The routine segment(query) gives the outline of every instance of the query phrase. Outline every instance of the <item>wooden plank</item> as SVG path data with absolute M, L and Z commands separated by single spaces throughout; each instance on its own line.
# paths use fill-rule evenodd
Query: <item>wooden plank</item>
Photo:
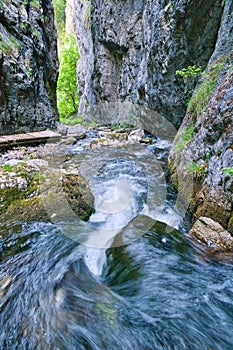
M 37 144 L 42 143 L 48 141 L 56 141 L 60 139 L 61 135 L 60 134 L 50 130 L 44 130 L 46 131 L 34 132 L 20 134 L 6 135 L 0 136 L 0 149 L 8 148 L 17 146 L 22 145 L 33 144 Z

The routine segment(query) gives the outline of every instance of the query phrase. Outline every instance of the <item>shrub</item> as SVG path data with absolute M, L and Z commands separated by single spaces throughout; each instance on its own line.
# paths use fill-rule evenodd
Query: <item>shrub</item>
M 231 175 L 229 176 L 233 176 L 233 167 L 224 167 L 226 168 L 222 168 L 222 171 L 226 174 Z
M 186 68 L 180 69 L 182 70 L 177 70 L 175 74 L 178 75 L 183 76 L 181 77 L 187 78 L 200 75 L 202 72 L 202 71 L 201 67 L 196 67 L 195 65 L 193 66 L 189 66 Z
M 189 162 L 188 162 L 186 166 L 186 170 L 187 172 L 195 175 L 196 176 L 202 176 L 204 173 L 206 169 L 206 164 L 198 164 L 192 161 L 191 161 Z

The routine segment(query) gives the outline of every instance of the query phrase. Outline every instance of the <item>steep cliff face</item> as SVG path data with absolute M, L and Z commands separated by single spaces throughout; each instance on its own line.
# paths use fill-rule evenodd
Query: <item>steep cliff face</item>
M 58 117 L 56 102 L 56 84 L 58 72 L 58 66 L 56 42 L 56 31 L 54 25 L 54 15 L 53 11 L 52 0 L 25 0 L 27 1 L 15 0 L 11 1 L 3 0 L 0 4 L 0 134 L 6 134 L 17 132 L 40 130 L 47 128 L 53 128 Z
M 233 4 L 231 0 L 226 0 L 225 5 L 224 14 L 221 24 L 215 50 L 210 60 L 209 67 L 210 72 L 214 72 L 220 61 L 227 59 L 225 64 L 221 71 L 216 83 L 213 86 L 212 92 L 207 103 L 197 115 L 192 109 L 188 110 L 176 139 L 170 158 L 170 164 L 173 172 L 176 176 L 179 172 L 184 172 L 193 171 L 194 179 L 196 183 L 195 190 L 192 201 L 192 211 L 196 217 L 205 216 L 209 217 L 219 222 L 228 230 L 233 233 L 233 130 L 233 51 L 231 51 L 233 46 Z M 196 96 L 201 100 L 202 97 L 200 87 L 205 89 L 205 85 L 200 85 L 196 92 Z M 193 129 L 193 136 L 190 132 L 187 139 L 187 130 Z M 183 188 L 184 194 L 188 190 Z M 186 143 L 184 136 L 186 133 Z M 195 102 L 199 103 L 198 98 Z
M 189 95 L 193 85 L 177 78 L 175 74 L 175 70 L 194 64 L 205 68 L 214 50 L 224 7 L 222 0 L 211 1 L 207 0 L 181 0 L 175 1 L 155 0 L 117 0 L 93 0 L 89 1 L 75 0 L 75 25 L 81 57 L 78 70 L 78 78 L 80 103 L 79 112 L 83 113 L 87 104 L 92 106 L 97 103 L 107 101 L 111 102 L 128 100 L 134 103 L 145 104 L 159 112 L 175 125 L 180 125 L 186 109 L 185 102 Z
M 130 101 L 137 104 L 146 105 L 160 113 L 178 127 L 184 118 L 170 157 L 170 163 L 174 177 L 178 177 L 181 172 L 184 179 L 193 180 L 189 184 L 194 192 L 187 191 L 187 186 L 178 188 L 186 199 L 186 211 L 189 202 L 192 211 L 197 217 L 205 215 L 216 220 L 233 233 L 232 203 L 233 179 L 229 172 L 233 167 L 233 109 L 233 92 L 232 88 L 233 70 L 232 63 L 233 31 L 233 0 L 180 0 L 174 1 L 166 0 L 107 0 L 75 0 L 74 22 L 81 56 L 78 68 L 79 95 L 80 101 L 79 112 L 84 113 L 88 105 L 92 106 L 102 102 Z M 201 105 L 208 95 L 208 99 L 203 107 L 189 108 L 186 114 L 187 100 L 191 98 L 195 83 L 192 79 L 184 79 L 175 75 L 176 70 L 189 66 L 194 65 L 207 69 L 206 80 L 196 96 L 197 104 Z M 200 77 L 199 84 L 203 83 Z

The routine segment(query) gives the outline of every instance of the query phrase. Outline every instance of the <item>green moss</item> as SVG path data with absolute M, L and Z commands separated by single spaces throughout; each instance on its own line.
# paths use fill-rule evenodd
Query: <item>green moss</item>
M 11 223 L 12 222 L 23 222 L 38 221 L 42 221 L 46 222 L 51 220 L 50 219 L 44 207 L 42 199 L 39 197 L 35 197 L 33 198 L 23 199 L 19 200 L 19 199 L 12 203 L 10 205 L 5 212 L 3 212 L 0 216 L 0 221 Z
M 182 151 L 187 143 L 188 143 L 193 140 L 194 130 L 194 126 L 192 125 L 190 125 L 186 127 L 181 134 L 180 133 L 178 137 L 175 141 L 175 145 L 174 146 L 176 151 Z
M 102 138 L 97 139 L 93 139 L 91 142 L 92 145 L 98 145 L 100 143 L 101 144 L 102 143 L 103 144 L 107 142 L 108 141 L 107 138 L 102 137 Z
M 232 233 L 233 235 L 233 217 L 232 215 L 228 223 L 228 231 Z
M 10 191 L 9 188 L 5 189 L 6 198 L 10 198 L 0 213 L 0 221 L 5 222 L 13 222 L 22 221 L 26 222 L 35 221 L 51 221 L 51 212 L 46 210 L 46 204 L 50 203 L 56 214 L 56 208 L 59 215 L 59 219 L 64 220 L 68 219 L 67 207 L 61 207 L 61 194 L 66 199 L 72 211 L 82 220 L 87 221 L 94 210 L 93 208 L 94 198 L 88 187 L 88 185 L 85 180 L 76 175 L 68 175 L 63 177 L 62 186 L 62 192 L 57 191 L 57 185 L 55 180 L 56 187 L 49 183 L 47 190 L 45 187 L 43 193 L 38 194 L 38 184 L 34 183 L 30 183 L 30 187 L 31 196 L 28 196 L 28 192 L 20 191 L 16 188 L 13 189 L 17 192 Z
M 14 55 L 17 50 L 17 53 L 20 47 L 19 41 L 14 37 L 12 36 L 8 37 L 7 40 L 4 39 L 1 33 L 0 36 L 0 51 L 8 55 Z
M 13 51 L 12 47 L 10 43 L 5 41 L 0 41 L 0 51 L 1 51 L 6 54 L 10 54 L 9 55 L 13 53 Z
M 220 223 L 223 227 L 227 229 L 228 225 L 228 223 L 233 213 L 226 211 L 226 209 L 219 205 L 219 206 L 214 203 L 207 201 L 203 201 L 205 202 L 198 206 L 196 213 L 196 217 L 205 216 L 211 218 L 216 221 Z
M 224 65 L 226 61 L 226 57 L 225 56 L 221 56 L 211 67 L 207 72 L 203 73 L 203 79 L 201 83 L 197 89 L 195 91 L 188 105 L 188 112 L 194 114 L 196 118 L 202 111 L 204 111 L 209 101 L 214 88 L 216 85 L 220 72 L 224 66 Z
M 33 26 L 31 29 L 32 34 L 35 34 L 33 35 L 39 39 L 40 37 L 41 39 L 41 33 L 37 31 Z
M 43 173 L 28 169 L 26 161 L 6 169 L 1 167 L 2 184 L 6 187 L 0 189 L 0 215 L 2 219 L 7 220 L 20 218 L 24 221 L 39 219 L 43 221 L 47 221 L 51 213 L 46 211 L 44 207 L 44 203 L 57 203 L 57 211 L 62 219 L 67 219 L 67 207 L 61 208 L 61 200 L 65 199 L 68 203 L 69 208 L 83 220 L 87 220 L 94 211 L 93 206 L 94 198 L 85 179 L 80 176 L 73 174 L 65 174 L 58 171 L 53 171 L 49 168 L 44 170 Z M 18 179 L 21 184 L 25 179 L 24 187 L 18 185 Z
M 8 164 L 7 164 L 3 166 L 4 170 L 7 171 L 11 171 L 12 170 L 12 166 Z
M 93 205 L 94 201 L 94 197 L 90 191 L 87 183 L 84 178 L 77 175 L 70 174 L 65 176 L 62 181 L 63 191 L 71 208 L 82 220 L 87 221 L 92 213 L 94 212 Z
M 14 186 L 10 185 L 9 187 L 6 182 L 6 187 L 0 189 L 0 201 L 1 205 L 0 210 L 0 214 L 6 211 L 9 206 L 13 203 L 23 199 L 35 196 L 38 191 L 39 179 L 39 173 L 32 172 L 28 173 L 23 173 L 21 168 L 20 172 L 18 167 L 18 171 L 16 168 L 15 174 L 16 172 L 15 178 L 8 175 L 10 174 L 4 173 L 4 177 L 5 175 L 8 183 L 14 181 Z M 17 181 L 16 178 L 26 179 L 27 187 L 22 189 L 17 185 Z M 12 171 L 17 167 L 12 167 L 10 170 Z

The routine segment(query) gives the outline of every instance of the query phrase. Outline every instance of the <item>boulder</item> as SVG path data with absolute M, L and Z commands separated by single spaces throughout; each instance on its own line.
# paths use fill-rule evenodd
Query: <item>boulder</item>
M 204 217 L 200 217 L 195 223 L 188 234 L 192 235 L 202 242 L 206 244 L 208 247 L 226 251 L 232 251 L 233 253 L 233 238 L 229 232 L 222 227 L 219 223 L 215 221 L 210 218 Z
M 53 222 L 79 219 L 86 221 L 93 212 L 94 198 L 85 179 L 75 173 L 75 168 L 72 174 L 69 170 L 52 168 L 46 160 L 40 159 L 23 160 L 10 168 L 4 166 L 0 167 L 0 222 L 35 221 L 51 221 Z

